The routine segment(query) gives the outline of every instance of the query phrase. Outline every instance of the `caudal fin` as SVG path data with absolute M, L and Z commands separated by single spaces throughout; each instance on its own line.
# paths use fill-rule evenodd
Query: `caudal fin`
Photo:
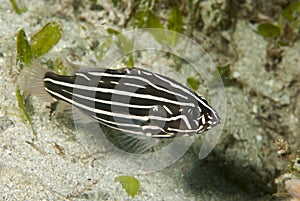
M 31 94 L 37 97 L 42 101 L 49 102 L 53 102 L 54 100 L 51 95 L 46 92 L 44 88 L 44 80 L 43 80 L 45 73 L 49 71 L 36 62 L 28 66 L 25 66 L 25 69 L 20 72 L 20 75 L 18 79 L 18 84 L 21 90 L 22 90 L 27 93 Z

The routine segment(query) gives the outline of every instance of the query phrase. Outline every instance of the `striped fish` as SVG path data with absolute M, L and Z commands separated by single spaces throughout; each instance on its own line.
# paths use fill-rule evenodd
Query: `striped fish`
M 208 103 L 205 99 L 181 84 L 169 78 L 162 75 L 137 68 L 124 68 L 116 70 L 96 68 L 91 68 L 78 71 L 72 76 L 63 76 L 52 72 L 36 69 L 34 72 L 39 74 L 40 80 L 43 90 L 56 100 L 62 100 L 76 107 L 94 120 L 100 123 L 126 133 L 156 138 L 183 136 L 196 134 L 208 130 L 220 123 L 220 119 L 217 113 Z M 35 90 L 30 86 L 29 91 Z M 34 82 L 28 81 L 32 84 Z

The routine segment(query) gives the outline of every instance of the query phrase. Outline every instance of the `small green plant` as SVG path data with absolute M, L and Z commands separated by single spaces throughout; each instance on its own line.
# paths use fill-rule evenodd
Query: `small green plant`
M 220 75 L 223 80 L 229 79 L 230 73 L 230 64 L 226 64 L 228 65 L 221 66 L 217 66 L 217 69 Z
M 178 43 L 178 33 L 183 33 L 183 16 L 181 11 L 177 5 L 169 10 L 169 14 L 167 20 L 161 20 L 154 12 L 155 1 L 147 1 L 143 2 L 135 1 L 134 2 L 131 21 L 134 28 L 148 28 L 149 33 L 153 36 L 156 41 L 161 44 L 166 44 L 173 47 Z M 134 59 L 132 53 L 131 53 L 133 41 L 131 41 L 118 31 L 114 29 L 110 28 L 106 30 L 110 35 L 99 47 L 94 49 L 95 56 L 99 61 L 103 58 L 113 45 L 117 45 L 123 52 L 128 53 L 128 59 L 126 63 L 126 67 L 134 67 Z M 169 30 L 172 32 L 165 32 L 153 30 L 149 29 L 156 29 Z M 115 1 L 115 7 L 121 2 L 119 1 Z
M 120 185 L 121 183 L 123 190 L 124 188 L 127 193 L 127 194 L 133 197 L 136 195 L 139 190 L 140 186 L 140 185 L 139 181 L 135 178 L 131 176 L 119 176 L 115 178 L 116 183 L 117 182 L 120 182 Z
M 28 40 L 26 35 L 23 29 L 18 32 L 17 37 L 16 43 L 17 55 L 17 63 L 21 71 L 24 67 L 28 67 L 31 62 L 35 59 L 45 54 L 53 48 L 59 41 L 61 37 L 62 31 L 60 25 L 56 22 L 51 22 L 46 24 L 43 28 L 32 37 L 30 41 Z M 16 96 L 18 104 L 22 111 L 27 121 L 28 121 L 33 132 L 35 135 L 35 130 L 34 130 L 31 118 L 25 106 L 25 95 L 20 90 L 18 85 L 16 91 Z
M 27 41 L 27 37 L 23 29 L 18 32 L 16 44 L 17 48 L 17 63 L 22 70 L 25 64 L 26 65 L 30 63 L 32 61 L 33 57 L 31 48 L 28 39 Z
M 20 91 L 18 86 L 17 85 L 16 94 L 16 99 L 17 97 L 18 104 L 22 111 L 25 117 L 29 123 L 29 124 L 34 135 L 36 135 L 36 133 L 33 126 L 32 120 L 25 106 L 25 101 L 24 94 Z
M 290 4 L 283 10 L 282 15 L 291 22 L 294 21 L 299 21 L 300 17 L 300 2 L 294 2 Z
M 132 50 L 132 46 L 133 42 L 131 41 L 125 36 L 118 31 L 114 29 L 110 28 L 108 28 L 107 31 L 110 35 L 99 47 L 94 50 L 95 55 L 98 61 L 99 60 L 100 61 L 102 59 L 112 46 L 112 45 L 116 45 L 117 46 L 125 53 L 129 53 L 128 61 L 125 63 L 126 67 L 132 67 L 134 66 L 134 62 L 133 57 L 131 50 Z
M 30 41 L 28 41 L 27 37 L 23 29 L 18 32 L 16 44 L 17 48 L 17 64 L 19 64 L 20 68 L 23 69 L 24 65 L 27 65 L 31 63 L 33 59 L 35 59 L 45 54 L 53 48 L 59 41 L 61 37 L 62 31 L 61 27 L 60 26 L 57 22 L 51 22 L 46 24 L 43 28 L 32 37 Z
M 22 5 L 23 4 L 19 4 L 14 0 L 10 0 L 10 2 L 15 12 L 19 15 L 20 15 L 25 12 L 27 11 L 27 10 L 26 6 Z
M 31 48 L 32 52 L 33 58 L 36 58 L 41 56 L 45 54 L 49 51 L 58 43 L 61 38 L 62 30 L 60 26 L 57 22 L 51 22 L 47 24 L 38 32 L 31 38 L 30 43 Z
M 283 9 L 280 16 L 278 21 L 276 22 L 266 22 L 259 24 L 258 29 L 258 33 L 264 37 L 267 38 L 272 39 L 277 42 L 278 45 L 283 46 L 289 45 L 293 40 L 299 39 L 300 23 L 300 2 L 293 2 Z
M 231 75 L 231 73 L 230 64 L 224 64 L 226 65 L 217 66 L 217 68 L 218 72 L 222 79 L 224 85 L 227 86 L 233 86 L 231 85 L 237 86 L 239 84 L 236 79 L 234 79 Z
M 178 41 L 177 37 L 177 33 L 183 33 L 183 17 L 182 13 L 179 8 L 180 7 L 174 7 L 170 9 L 168 18 L 167 19 L 165 24 L 164 21 L 160 20 L 158 16 L 151 10 L 147 8 L 143 7 L 142 6 L 135 14 L 133 20 L 133 26 L 137 28 L 147 28 L 162 29 L 166 29 L 172 31 L 174 31 L 174 33 L 168 32 L 164 36 L 161 31 L 158 33 L 154 31 L 150 32 L 156 40 L 157 41 L 161 44 L 165 42 L 171 46 L 175 46 L 176 45 Z
M 187 77 L 187 82 L 190 88 L 194 90 L 195 91 L 199 88 L 199 84 L 200 84 L 198 80 L 193 77 L 189 77 L 188 79 Z
M 280 26 L 270 23 L 263 23 L 258 26 L 258 33 L 263 36 L 263 37 L 268 38 L 278 37 L 282 35 L 282 30 Z

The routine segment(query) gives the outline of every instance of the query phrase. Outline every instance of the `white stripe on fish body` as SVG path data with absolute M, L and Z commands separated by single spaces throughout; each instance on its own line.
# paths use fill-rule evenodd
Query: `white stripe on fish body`
M 185 99 L 187 99 L 187 97 L 179 93 L 174 92 L 176 91 L 171 91 L 164 88 L 158 86 L 146 79 L 142 77 L 136 76 L 129 76 L 125 74 L 126 75 L 120 74 L 122 75 L 116 74 L 111 74 L 100 72 L 88 72 L 88 74 L 93 75 L 99 77 L 97 76 L 104 77 L 113 77 L 122 78 L 137 79 L 142 81 L 154 87 L 158 90 L 160 90 L 168 93 L 171 94 L 182 97 Z M 148 74 L 147 76 L 149 76 Z M 153 74 L 152 75 L 153 77 Z
M 127 104 L 125 103 L 113 101 L 109 101 L 98 99 L 91 97 L 85 96 L 75 93 L 73 93 L 64 89 L 61 90 L 63 91 L 71 95 L 71 96 L 80 98 L 88 100 L 95 102 L 99 102 L 100 103 L 114 105 L 119 106 L 123 106 L 129 108 L 129 107 L 136 108 L 147 109 L 156 108 L 156 106 L 142 105 Z
M 180 105 L 185 106 L 189 106 L 193 107 L 196 106 L 192 103 L 178 102 L 170 100 L 163 98 L 158 97 L 145 94 L 146 95 L 141 94 L 131 93 L 132 92 L 123 91 L 112 89 L 103 88 L 86 86 L 82 85 L 66 83 L 66 82 L 59 81 L 49 78 L 45 78 L 44 81 L 47 82 L 51 82 L 54 84 L 59 85 L 63 87 L 70 87 L 74 89 L 81 89 L 96 92 L 108 93 L 127 96 L 140 98 L 154 100 L 167 102 L 171 102 L 171 103 Z M 111 83 L 114 84 L 116 83 Z
M 199 96 L 186 87 L 171 79 L 142 69 L 132 68 L 125 68 L 117 70 L 105 69 L 98 69 L 92 68 L 78 72 L 73 76 L 61 76 L 51 72 L 47 72 L 44 77 L 44 86 L 46 91 L 54 98 L 65 101 L 75 106 L 97 121 L 105 125 L 125 132 L 154 137 L 173 137 L 177 134 L 182 135 L 202 132 L 220 123 L 220 120 L 215 110 L 210 106 L 204 98 Z
M 74 75 L 79 76 L 81 76 L 88 80 L 89 81 L 92 79 L 90 78 L 86 75 L 82 73 L 77 73 Z
M 110 112 L 102 110 L 96 109 L 98 108 L 93 108 L 86 105 L 81 104 L 77 102 L 72 99 L 70 99 L 56 92 L 49 90 L 51 89 L 45 88 L 46 91 L 50 93 L 50 95 L 52 95 L 59 98 L 60 99 L 65 101 L 79 108 L 80 109 L 86 110 L 98 114 L 108 115 L 116 117 L 133 119 L 143 121 L 148 121 L 149 119 L 149 117 L 145 116 L 137 116 L 125 114 L 115 113 Z

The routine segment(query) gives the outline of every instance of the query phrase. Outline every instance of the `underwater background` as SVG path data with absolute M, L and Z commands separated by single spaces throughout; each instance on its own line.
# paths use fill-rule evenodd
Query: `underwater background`
M 213 0 L 209 1 L 199 0 L 124 0 L 103 0 L 30 1 L 0 0 L 0 181 L 0 200 L 231 200 L 300 200 L 300 121 L 300 44 L 299 40 L 300 16 L 300 2 L 289 0 L 260 1 L 252 0 Z M 35 60 L 59 74 L 68 75 L 68 70 L 63 64 L 66 59 L 75 63 L 107 68 L 150 66 L 147 70 L 155 71 L 175 79 L 169 69 L 178 73 L 183 79 L 178 81 L 211 100 L 213 95 L 205 85 L 205 75 L 198 75 L 190 69 L 186 62 L 175 56 L 164 52 L 147 52 L 125 54 L 114 66 L 103 66 L 101 62 L 115 41 L 109 40 L 117 36 L 117 41 L 124 52 L 128 51 L 127 40 L 121 33 L 146 28 L 156 28 L 175 31 L 188 37 L 199 44 L 206 52 L 215 64 L 224 85 L 225 97 L 220 101 L 226 109 L 225 118 L 222 119 L 222 131 L 215 147 L 209 155 L 203 159 L 199 159 L 199 151 L 204 138 L 212 132 L 205 132 L 194 138 L 194 143 L 180 159 L 162 170 L 146 174 L 127 174 L 110 169 L 101 163 L 101 156 L 97 159 L 89 152 L 75 133 L 75 128 L 68 114 L 59 112 L 49 103 L 41 102 L 38 98 L 23 93 L 16 82 L 28 64 Z M 176 44 L 178 39 L 171 37 L 171 45 Z M 152 35 L 159 42 L 159 36 Z

